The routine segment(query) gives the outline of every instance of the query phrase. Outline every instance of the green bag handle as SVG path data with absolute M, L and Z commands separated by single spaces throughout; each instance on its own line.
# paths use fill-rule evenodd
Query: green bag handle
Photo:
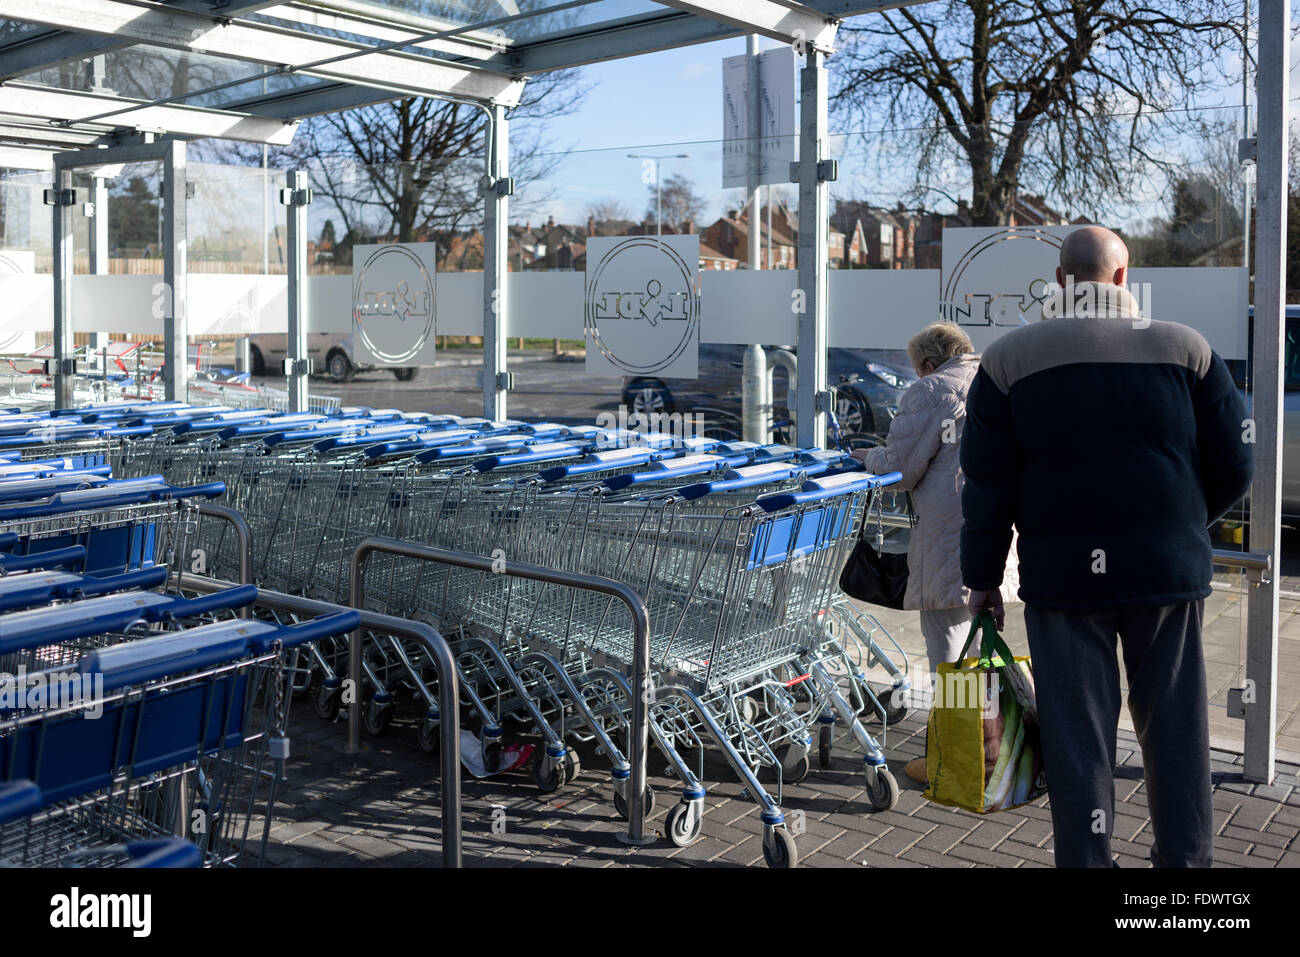
M 1004 665 L 1011 665 L 1014 661 L 1014 656 L 999 634 L 992 614 L 987 611 L 981 611 L 972 620 L 968 638 L 957 660 L 964 660 L 978 632 L 983 629 L 979 660 L 993 666 L 991 655 L 996 652 Z

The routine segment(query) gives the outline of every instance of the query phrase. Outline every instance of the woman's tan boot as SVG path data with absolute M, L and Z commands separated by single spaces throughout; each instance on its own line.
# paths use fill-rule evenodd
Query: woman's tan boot
M 920 757 L 907 762 L 904 768 L 904 772 L 909 779 L 916 782 L 924 785 L 928 783 L 927 779 L 926 758 Z

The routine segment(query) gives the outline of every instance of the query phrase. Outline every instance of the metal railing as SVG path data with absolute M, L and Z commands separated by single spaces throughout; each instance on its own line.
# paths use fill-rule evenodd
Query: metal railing
M 351 644 L 353 667 L 349 677 L 360 675 L 359 656 L 362 630 L 417 640 L 436 664 L 439 676 L 438 688 L 440 748 L 443 867 L 459 868 L 462 864 L 461 762 L 460 756 L 459 681 L 452 652 L 445 639 L 430 625 L 358 608 L 361 614 L 361 629 L 353 633 Z M 259 588 L 252 606 L 294 615 L 319 615 L 343 610 L 337 605 Z M 205 593 L 215 592 L 231 587 L 232 583 L 197 575 L 175 576 L 176 586 Z M 353 701 L 350 712 L 349 752 L 359 751 L 359 738 L 352 738 L 353 731 L 359 735 L 360 684 L 353 686 Z
M 209 502 L 199 503 L 197 507 L 199 515 L 220 519 L 231 525 L 237 538 L 239 550 L 239 584 L 253 584 L 253 546 L 251 529 L 242 513 L 230 507 Z
M 635 636 L 632 684 L 631 772 L 628 798 L 628 831 L 618 839 L 634 847 L 653 842 L 644 835 L 644 805 L 647 775 L 646 764 L 648 741 L 648 707 L 653 688 L 649 675 L 650 646 L 648 609 L 638 593 L 627 584 L 609 578 L 559 570 L 529 563 L 505 562 L 482 556 L 373 535 L 362 541 L 352 555 L 350 570 L 350 597 L 352 606 L 360 610 L 364 603 L 363 577 L 366 562 L 370 555 L 379 552 L 417 560 L 444 564 L 599 593 L 623 601 L 631 614 Z M 361 702 L 357 694 L 349 709 L 349 750 L 360 748 Z M 358 633 L 351 644 L 349 674 L 360 675 L 362 666 L 361 644 Z M 448 705 L 441 705 L 444 714 Z

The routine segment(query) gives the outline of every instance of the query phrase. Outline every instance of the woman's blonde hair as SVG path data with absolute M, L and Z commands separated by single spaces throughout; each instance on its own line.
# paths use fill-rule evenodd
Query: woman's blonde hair
M 918 373 L 927 360 L 936 368 L 954 356 L 974 352 L 973 344 L 968 336 L 954 322 L 940 321 L 928 325 L 910 339 L 907 346 L 908 357 Z

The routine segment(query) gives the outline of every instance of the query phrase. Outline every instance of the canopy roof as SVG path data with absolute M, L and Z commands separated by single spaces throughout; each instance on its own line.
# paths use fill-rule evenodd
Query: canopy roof
M 141 133 L 189 138 L 213 136 L 276 144 L 290 141 L 297 122 L 306 117 L 414 95 L 514 106 L 529 75 L 752 33 L 830 53 L 840 19 L 923 0 L 597 0 L 211 0 L 0 0 L 0 149 L 46 151 L 120 142 L 125 134 Z

